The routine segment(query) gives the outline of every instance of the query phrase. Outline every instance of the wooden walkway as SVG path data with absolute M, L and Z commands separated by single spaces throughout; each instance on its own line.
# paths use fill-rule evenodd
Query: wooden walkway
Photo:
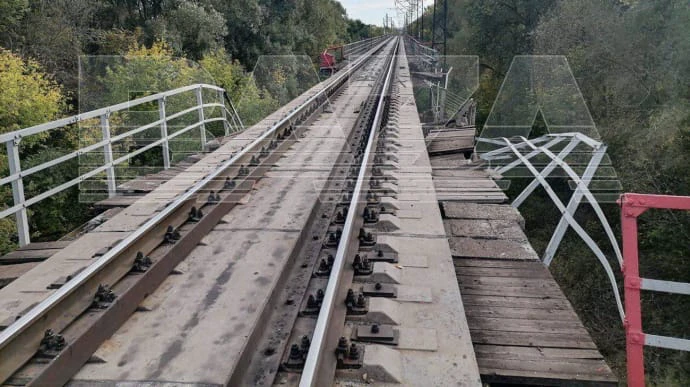
M 57 242 L 40 242 L 32 243 L 0 257 L 0 289 L 13 281 L 17 278 L 30 270 L 41 262 L 47 259 L 58 252 L 63 248 L 67 246 L 70 242 L 65 242 L 59 241 Z
M 462 128 L 436 128 L 428 130 L 426 136 L 427 150 L 430 155 L 440 154 L 452 152 L 467 152 L 471 154 L 474 147 L 474 139 L 476 132 L 473 127 L 468 129 Z
M 616 385 L 617 381 L 569 302 L 548 270 L 541 262 L 524 234 L 524 221 L 518 211 L 503 202 L 507 199 L 485 172 L 471 165 L 456 162 L 461 155 L 432 156 L 432 163 L 438 167 L 434 171 L 434 178 L 444 218 L 444 224 L 454 259 L 454 264 L 482 380 L 489 384 L 556 385 Z M 494 184 L 478 198 L 467 189 L 490 185 L 486 183 Z M 453 187 L 457 187 L 457 194 L 453 194 Z
M 469 163 L 461 153 L 454 154 L 431 156 L 432 174 L 438 201 L 458 201 L 478 203 L 502 203 L 508 199 L 499 187 L 489 176 L 482 165 Z
M 201 158 L 197 155 L 192 155 L 185 160 L 180 162 L 168 169 L 145 175 L 125 182 L 117 186 L 117 195 L 97 202 L 93 205 L 99 209 L 105 209 L 121 207 L 127 207 L 140 199 L 180 173 L 184 171 Z

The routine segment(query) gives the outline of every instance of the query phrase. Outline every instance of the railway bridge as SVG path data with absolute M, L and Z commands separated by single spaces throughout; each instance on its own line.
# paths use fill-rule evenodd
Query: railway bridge
M 523 220 L 482 160 L 466 156 L 468 149 L 432 151 L 442 139 L 425 136 L 414 98 L 408 52 L 413 41 L 387 35 L 356 46 L 346 66 L 255 125 L 246 128 L 220 87 L 204 84 L 192 85 L 1 136 L 10 156 L 11 174 L 0 182 L 12 185 L 16 206 L 3 210 L 1 216 L 16 216 L 18 227 L 26 224 L 28 206 L 97 175 L 105 177 L 109 197 L 96 204 L 105 211 L 87 227 L 59 242 L 30 243 L 27 229 L 19 230 L 22 247 L 0 259 L 0 379 L 4 385 L 147 386 L 296 385 L 305 386 L 408 385 L 412 386 L 491 385 L 614 385 L 618 382 L 564 294 L 526 238 Z M 103 141 L 46 164 L 22 170 L 18 148 L 21 138 L 75 123 L 94 123 L 103 130 Z M 105 163 L 74 180 L 34 198 L 24 198 L 22 178 L 88 152 L 97 152 Z M 210 151 L 202 134 L 203 152 L 179 162 L 168 157 L 168 140 L 213 124 L 224 125 L 226 135 Z M 116 165 L 154 147 L 163 148 L 164 166 L 160 171 L 117 184 Z M 116 136 L 108 131 L 111 115 L 139 104 L 158 104 L 159 119 Z M 113 142 L 151 128 L 161 129 L 161 139 L 123 156 L 113 156 Z M 539 148 L 527 140 L 516 145 L 509 140 L 503 151 L 518 150 L 514 159 L 523 160 Z M 166 102 L 186 93 L 195 102 L 177 113 L 166 112 Z M 167 122 L 186 114 L 199 118 L 181 131 L 168 133 Z M 638 207 L 653 203 L 629 195 L 623 202 Z M 685 342 L 657 337 L 656 343 L 684 348 Z M 672 284 L 678 292 L 687 292 L 687 285 Z M 665 291 L 667 283 L 645 284 Z M 687 208 L 687 199 L 673 208 Z M 635 331 L 637 344 L 644 333 Z M 626 298 L 626 308 L 636 300 Z

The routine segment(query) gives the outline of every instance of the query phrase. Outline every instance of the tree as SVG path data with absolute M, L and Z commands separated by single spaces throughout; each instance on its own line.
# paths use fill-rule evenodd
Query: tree
M 279 101 L 265 89 L 258 88 L 253 75 L 246 72 L 243 66 L 237 61 L 232 61 L 225 51 L 221 49 L 207 54 L 200 62 L 202 69 L 209 73 L 215 84 L 226 89 L 229 97 L 234 103 L 245 126 L 252 125 L 256 123 L 277 109 L 280 105 Z
M 13 30 L 24 15 L 28 8 L 28 0 L 5 0 L 0 3 L 0 35 L 8 34 Z M 6 44 L 9 42 L 2 42 Z
M 670 0 L 623 2 L 615 1 L 582 0 L 578 1 L 559 1 L 542 19 L 533 32 L 534 51 L 538 54 L 566 54 L 604 141 L 608 143 L 608 152 L 624 191 L 680 195 L 690 195 L 690 140 L 690 91 L 687 80 L 690 76 L 690 43 L 687 38 L 690 31 L 690 4 Z M 566 244 L 552 266 L 555 276 L 577 308 L 595 340 L 619 374 L 624 374 L 622 330 L 619 320 L 611 318 L 615 313 L 610 306 L 611 298 L 594 291 L 605 280 L 602 272 L 591 268 L 592 256 L 575 241 L 566 238 Z M 690 281 L 687 252 L 690 236 L 685 232 L 690 226 L 690 219 L 682 214 L 651 210 L 641 218 L 639 229 L 640 251 L 640 270 L 646 277 L 685 282 Z M 687 298 L 677 297 L 672 301 L 651 292 L 642 292 L 645 331 L 652 333 L 662 332 L 672 336 L 687 336 L 690 303 Z M 690 377 L 690 354 L 646 348 L 646 371 L 649 385 L 680 385 Z M 617 208 L 605 208 L 614 225 L 619 214 Z M 522 211 L 526 218 L 538 217 L 543 225 L 543 211 L 536 215 L 528 211 Z M 579 214 L 585 222 L 592 218 L 591 214 Z
M 498 89 L 515 55 L 523 55 L 532 53 L 532 43 L 531 34 L 543 14 L 547 12 L 554 3 L 552 0 L 449 0 L 447 20 L 448 30 L 448 55 L 466 54 L 479 56 L 479 60 L 481 75 L 478 95 L 478 126 L 482 125 L 489 112 Z M 443 7 L 437 7 L 437 20 L 444 20 Z
M 23 60 L 18 56 L 6 50 L 0 48 L 0 83 L 3 89 L 0 95 L 0 134 L 24 128 L 53 120 L 65 108 L 65 104 L 62 89 L 48 76 L 42 70 L 38 63 L 33 60 Z M 22 140 L 23 149 L 35 148 L 48 137 L 47 133 L 27 137 Z
M 271 23 L 266 18 L 267 11 L 260 5 L 258 0 L 231 1 L 219 0 L 209 0 L 214 9 L 222 13 L 226 21 L 226 25 L 228 33 L 225 37 L 225 47 L 227 52 L 231 57 L 236 59 L 246 67 L 252 67 L 259 55 L 263 52 L 268 40 L 265 25 Z
M 166 39 L 177 52 L 182 54 L 191 59 L 200 59 L 204 53 L 216 49 L 222 45 L 224 36 L 226 36 L 228 32 L 226 25 L 226 21 L 222 14 L 217 11 L 210 6 L 207 9 L 202 6 L 188 2 L 181 2 L 179 7 L 169 12 L 166 16 L 166 22 L 168 29 L 168 35 Z
M 65 107 L 64 98 L 60 87 L 42 71 L 38 63 L 32 60 L 25 61 L 16 55 L 4 49 L 0 49 L 0 84 L 4 88 L 0 96 L 0 133 L 5 133 L 31 126 L 55 119 Z M 17 237 L 13 218 L 9 217 L 0 220 L 0 254 L 8 251 L 16 245 Z M 22 159 L 41 150 L 49 137 L 50 133 L 41 133 L 24 138 L 21 143 Z M 9 185 L 0 186 L 0 207 L 7 207 L 13 205 L 11 189 Z M 7 176 L 9 172 L 6 153 L 0 154 L 0 176 Z
M 31 0 L 20 21 L 9 36 L 16 36 L 10 39 L 0 39 L 0 43 L 24 58 L 32 58 L 39 62 L 63 87 L 67 96 L 76 97 L 78 82 L 78 60 L 84 45 L 91 39 L 93 31 L 91 25 L 93 17 L 103 4 L 99 1 L 89 0 Z

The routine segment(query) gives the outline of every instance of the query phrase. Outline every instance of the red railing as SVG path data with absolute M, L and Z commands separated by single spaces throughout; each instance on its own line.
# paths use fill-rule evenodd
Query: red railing
M 640 290 L 647 290 L 690 295 L 690 283 L 685 283 L 641 278 L 639 272 L 638 235 L 637 218 L 648 209 L 659 209 L 690 210 L 690 197 L 654 195 L 626 193 L 620 197 L 623 252 L 623 261 L 624 295 L 627 367 L 628 387 L 641 387 L 645 386 L 643 349 L 645 345 L 686 351 L 690 351 L 690 340 L 665 336 L 660 336 L 644 333 L 642 329 L 642 318 L 640 294 Z

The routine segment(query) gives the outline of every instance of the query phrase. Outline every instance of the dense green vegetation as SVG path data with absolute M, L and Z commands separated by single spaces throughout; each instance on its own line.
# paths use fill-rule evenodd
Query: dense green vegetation
M 690 21 L 690 5 L 687 1 L 664 0 L 448 0 L 449 54 L 479 55 L 480 61 L 480 87 L 474 96 L 479 105 L 477 125 L 481 127 L 488 114 L 514 55 L 525 54 L 547 54 L 566 55 L 603 139 L 609 145 L 608 152 L 625 192 L 690 195 Z M 625 380 L 625 359 L 623 330 L 605 274 L 594 256 L 574 232 L 569 231 L 551 268 L 553 273 L 578 311 L 598 345 L 620 377 Z M 657 211 L 642 215 L 640 225 L 641 275 L 651 278 L 690 282 L 690 218 L 685 213 Z M 643 325 L 646 332 L 690 338 L 690 298 L 643 292 Z M 690 353 L 645 348 L 648 383 L 658 385 L 686 385 L 690 377 Z M 521 207 L 532 242 L 539 253 L 544 251 L 560 214 L 541 191 Z M 601 246 L 607 246 L 606 240 L 592 212 L 583 205 L 577 215 L 577 220 L 593 233 Z M 619 236 L 620 212 L 616 204 L 607 204 L 603 209 Z M 570 192 L 565 182 L 553 180 L 566 198 Z M 515 194 L 525 185 L 515 181 L 509 194 Z M 425 27 L 430 26 L 430 10 L 426 11 Z M 613 268 L 618 266 L 611 252 L 610 257 Z M 432 35 L 427 28 L 426 41 Z
M 341 4 L 334 0 L 247 0 L 241 1 L 215 0 L 2 0 L 0 4 L 0 84 L 3 90 L 0 100 L 0 134 L 152 93 L 198 82 L 215 83 L 226 88 L 246 126 L 255 123 L 318 80 L 312 61 L 327 46 L 358 40 L 380 34 L 382 29 L 349 19 Z M 90 217 L 89 203 L 77 200 L 85 197 L 75 188 L 30 208 L 30 223 L 33 240 L 52 240 L 58 238 Z M 53 159 L 98 140 L 99 132 L 96 124 L 85 123 L 79 127 L 55 131 L 21 140 L 21 156 L 23 167 L 29 167 Z M 89 155 L 33 176 L 25 182 L 27 198 L 75 177 Z M 147 112 L 125 112 L 111 117 L 111 130 L 116 131 L 154 120 L 157 114 L 154 106 Z M 17 239 L 13 216 L 0 220 L 0 254 L 15 247 Z M 153 131 L 146 131 L 122 144 L 114 152 L 124 152 L 156 137 Z M 200 143 L 180 136 L 171 148 L 179 157 Z M 12 205 L 10 185 L 0 186 L 0 209 Z M 8 176 L 7 159 L 3 148 L 0 152 L 0 177 Z M 118 176 L 149 172 L 119 165 Z M 155 152 L 143 158 L 143 164 L 160 159 L 159 149 L 157 158 Z M 209 133 L 219 135 L 221 127 L 210 124 Z M 171 100 L 169 108 L 175 111 L 175 102 Z M 294 54 L 293 58 L 279 57 Z

